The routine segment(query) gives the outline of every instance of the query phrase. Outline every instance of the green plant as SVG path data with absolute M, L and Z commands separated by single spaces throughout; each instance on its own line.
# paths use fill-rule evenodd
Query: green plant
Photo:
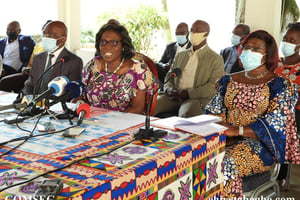
M 169 28 L 168 18 L 165 12 L 162 11 L 158 12 L 156 8 L 151 6 L 139 5 L 141 6 L 130 8 L 124 11 L 124 8 L 117 8 L 112 11 L 103 13 L 102 15 L 98 17 L 98 22 L 101 27 L 105 23 L 112 18 L 117 19 L 120 23 L 126 27 L 133 42 L 136 51 L 141 52 L 147 54 L 148 51 L 155 47 L 155 43 L 152 41 L 158 36 L 157 34 L 159 30 L 163 31 Z

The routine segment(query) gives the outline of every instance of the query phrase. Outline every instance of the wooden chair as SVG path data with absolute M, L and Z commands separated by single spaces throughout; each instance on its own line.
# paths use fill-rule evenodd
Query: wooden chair
M 149 68 L 155 77 L 155 80 L 153 91 L 153 98 L 152 96 L 152 95 L 146 94 L 144 113 L 146 114 L 147 113 L 148 105 L 151 100 L 151 96 L 153 99 L 152 102 L 152 103 L 150 106 L 150 110 L 149 112 L 150 116 L 153 116 L 155 110 L 157 95 L 159 93 L 155 92 L 158 89 L 159 85 L 157 81 L 156 80 L 158 80 L 158 72 L 155 64 L 152 59 L 151 59 L 147 56 L 141 53 L 137 52 L 136 51 L 134 58 L 132 58 L 141 62 L 141 63 L 145 63 Z

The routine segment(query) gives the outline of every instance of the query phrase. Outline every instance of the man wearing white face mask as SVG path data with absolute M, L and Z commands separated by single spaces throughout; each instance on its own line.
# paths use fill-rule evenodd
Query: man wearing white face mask
M 71 81 L 80 80 L 81 82 L 82 76 L 82 70 L 83 64 L 81 58 L 80 58 L 65 48 L 65 43 L 67 39 L 67 27 L 63 22 L 59 21 L 53 21 L 48 23 L 43 31 L 43 35 L 42 42 L 43 47 L 46 51 L 42 53 L 38 54 L 33 58 L 32 67 L 28 80 L 25 82 L 25 86 L 22 92 L 26 95 L 33 94 L 33 91 L 37 92 L 37 94 L 41 93 L 47 89 L 48 82 L 59 76 L 65 76 Z M 54 64 L 56 64 L 48 72 L 44 74 L 42 78 L 38 80 L 40 76 L 47 68 Z M 59 62 L 59 61 L 66 57 L 65 62 Z M 54 63 L 58 62 L 57 64 Z
M 158 113 L 178 111 L 178 116 L 183 117 L 189 117 L 202 114 L 206 105 L 215 94 L 214 85 L 217 79 L 223 75 L 224 64 L 222 58 L 207 45 L 207 38 L 209 34 L 210 28 L 208 23 L 201 20 L 196 20 L 191 27 L 190 40 L 193 46 L 191 50 L 182 52 L 177 55 L 173 64 L 166 76 L 165 79 L 170 81 L 165 84 L 165 94 L 158 96 L 155 112 L 155 116 L 160 114 Z M 172 72 L 175 68 L 179 68 L 182 73 L 181 75 L 174 77 Z
M 224 62 L 224 72 L 228 74 L 237 72 L 243 70 L 238 61 L 238 52 L 237 50 L 238 46 L 244 38 L 246 35 L 250 33 L 250 29 L 248 25 L 244 24 L 237 24 L 233 30 L 231 40 L 232 46 L 221 50 L 220 54 L 223 58 Z
M 156 64 L 158 71 L 159 80 L 162 84 L 164 82 L 164 78 L 170 67 L 173 63 L 175 56 L 180 52 L 190 50 L 192 46 L 191 42 L 189 40 L 189 32 L 188 25 L 183 22 L 178 24 L 175 34 L 176 42 L 173 42 L 167 45 L 162 57 L 159 62 L 160 63 L 156 63 Z

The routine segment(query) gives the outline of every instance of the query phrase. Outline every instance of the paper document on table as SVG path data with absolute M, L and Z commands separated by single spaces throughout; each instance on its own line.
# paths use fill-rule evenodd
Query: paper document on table
M 224 126 L 216 123 L 210 123 L 208 124 L 204 124 L 200 125 L 198 124 L 194 124 L 180 125 L 176 126 L 176 129 L 191 133 L 202 136 L 207 136 L 211 134 L 223 131 L 227 129 L 228 128 Z
M 188 118 L 183 118 L 175 116 L 167 118 L 160 119 L 152 121 L 151 120 L 151 125 L 163 128 L 165 128 L 173 130 L 177 129 L 179 125 L 184 125 L 191 124 L 198 125 L 198 126 L 221 121 L 221 118 L 216 116 L 203 114 L 204 115 L 200 115 Z

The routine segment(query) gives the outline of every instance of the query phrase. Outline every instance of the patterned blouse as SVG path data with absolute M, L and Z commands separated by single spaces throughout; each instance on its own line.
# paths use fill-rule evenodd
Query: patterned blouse
M 147 94 L 151 94 L 153 89 L 153 82 L 152 73 L 146 65 L 134 60 L 133 59 L 134 63 L 132 67 L 127 73 L 120 75 L 99 70 L 97 66 L 99 61 L 96 57 L 86 64 L 83 70 L 83 81 L 86 87 L 85 97 L 89 104 L 93 106 L 118 111 L 123 111 L 129 107 L 131 103 L 132 98 L 136 96 L 137 91 L 142 90 L 147 90 Z
M 276 73 L 283 77 L 288 77 L 294 83 L 297 85 L 297 89 L 299 93 L 300 91 L 300 62 L 293 65 L 288 65 L 284 64 L 282 60 L 280 60 L 279 64 L 278 62 L 278 67 L 276 68 L 275 73 Z
M 224 197 L 242 196 L 242 177 L 266 171 L 275 161 L 282 163 L 286 161 L 300 164 L 300 156 L 299 141 L 295 121 L 294 109 L 298 95 L 294 85 L 287 79 L 281 77 L 277 77 L 266 83 L 254 85 L 236 82 L 229 75 L 225 75 L 216 83 L 217 93 L 206 107 L 206 113 L 222 116 L 223 122 L 236 126 L 242 125 L 251 127 L 259 139 L 244 137 L 239 138 L 234 144 L 226 146 L 224 161 L 224 177 L 225 175 Z

